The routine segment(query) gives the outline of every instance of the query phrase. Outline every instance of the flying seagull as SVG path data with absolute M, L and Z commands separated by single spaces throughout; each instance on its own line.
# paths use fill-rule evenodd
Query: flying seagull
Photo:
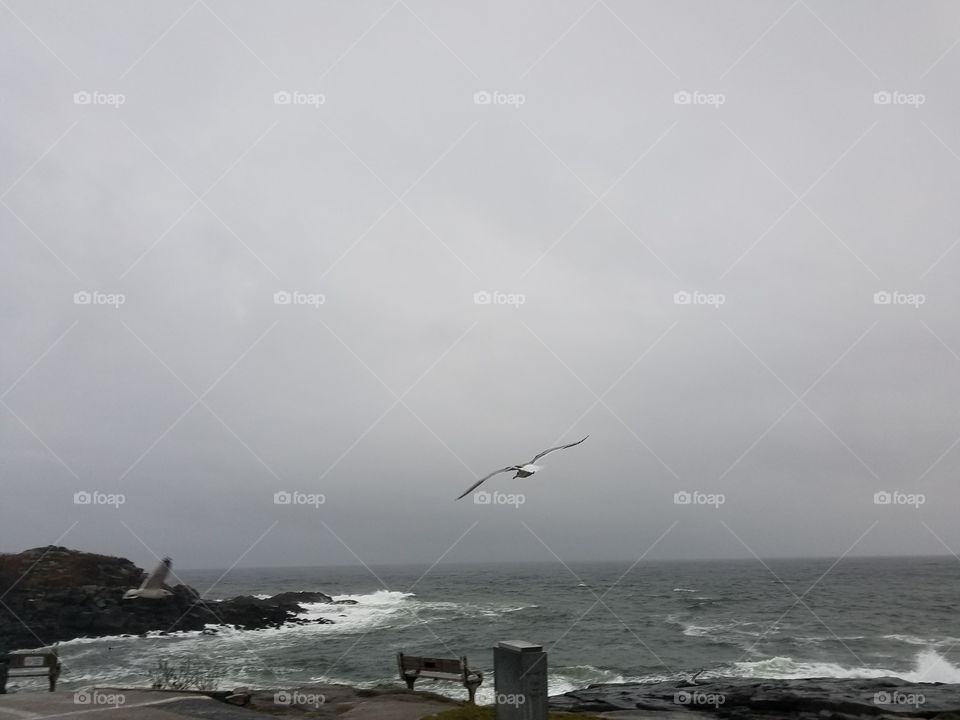
M 554 451 L 569 448 L 579 444 L 586 440 L 589 435 L 579 441 L 572 443 L 548 449 L 538 454 L 528 463 L 521 465 L 513 465 L 502 468 L 491 473 L 479 480 L 471 486 L 461 495 L 457 499 L 461 499 L 478 487 L 484 482 L 495 475 L 506 472 L 516 472 L 513 479 L 529 477 L 538 471 L 543 468 L 535 464 L 537 460 Z
M 148 599 L 162 599 L 174 595 L 171 591 L 165 587 L 165 581 L 170 571 L 172 560 L 168 557 L 162 560 L 148 577 L 144 580 L 139 589 L 132 589 L 125 592 L 123 598 L 126 599 L 143 598 Z

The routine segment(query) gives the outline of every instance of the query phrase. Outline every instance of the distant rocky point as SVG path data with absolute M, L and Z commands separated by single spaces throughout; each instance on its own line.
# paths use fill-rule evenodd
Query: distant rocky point
M 146 573 L 129 560 L 73 550 L 64 547 L 48 546 L 13 554 L 0 554 L 0 651 L 33 648 L 83 637 L 144 634 L 150 632 L 199 631 L 212 624 L 250 630 L 278 627 L 287 624 L 331 623 L 326 619 L 305 620 L 299 616 L 305 611 L 301 603 L 353 604 L 355 600 L 336 601 L 321 592 L 284 592 L 267 599 L 243 596 L 216 602 L 203 600 L 193 588 L 183 585 L 169 587 L 172 595 L 161 600 L 123 599 L 124 591 L 140 586 Z

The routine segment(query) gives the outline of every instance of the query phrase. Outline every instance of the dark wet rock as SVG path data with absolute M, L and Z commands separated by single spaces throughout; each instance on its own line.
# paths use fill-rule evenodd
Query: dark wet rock
M 333 602 L 331 597 L 321 592 L 311 591 L 303 591 L 297 592 L 291 591 L 278 594 L 270 598 L 271 601 L 280 602 L 307 603 L 329 603 Z
M 655 717 L 662 712 L 664 717 L 683 711 L 694 717 L 698 715 L 733 718 L 757 718 L 773 720 L 810 720 L 828 718 L 832 720 L 861 720 L 865 718 L 935 718 L 960 720 L 960 685 L 936 683 L 911 684 L 897 678 L 861 679 L 818 678 L 814 679 L 782 680 L 743 679 L 699 680 L 696 685 L 673 682 L 597 685 L 550 698 L 550 709 L 577 712 L 643 711 Z
M 332 598 L 322 593 L 285 593 L 266 599 L 244 596 L 216 602 L 205 602 L 194 589 L 184 585 L 170 586 L 171 596 L 160 599 L 123 599 L 124 592 L 141 584 L 146 574 L 129 560 L 51 546 L 29 550 L 16 554 L 0 554 L 0 651 L 31 648 L 76 638 L 121 635 L 143 636 L 150 632 L 203 631 L 207 625 L 224 625 L 250 630 L 278 627 L 299 619 L 304 610 L 300 602 L 329 602 Z M 322 619 L 313 622 L 332 622 Z
M 236 688 L 224 698 L 224 701 L 228 703 L 240 706 L 247 706 L 250 702 L 252 696 L 248 688 L 244 687 Z

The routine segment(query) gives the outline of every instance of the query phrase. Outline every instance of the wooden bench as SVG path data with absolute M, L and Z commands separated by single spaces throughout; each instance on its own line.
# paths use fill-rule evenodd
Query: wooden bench
M 397 656 L 398 666 L 401 679 L 406 682 L 408 689 L 414 689 L 415 682 L 421 678 L 459 682 L 468 690 L 470 703 L 475 704 L 475 696 L 477 688 L 481 685 L 483 677 L 482 672 L 469 669 L 466 657 L 454 659 L 422 657 L 409 655 L 399 652 Z
M 0 657 L 0 694 L 5 694 L 8 678 L 33 677 L 48 677 L 50 693 L 55 691 L 56 683 L 61 671 L 61 666 L 57 646 L 36 649 L 12 651 Z

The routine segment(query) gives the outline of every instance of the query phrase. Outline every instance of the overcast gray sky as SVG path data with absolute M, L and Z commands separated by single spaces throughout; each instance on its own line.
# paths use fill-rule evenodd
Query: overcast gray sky
M 56 543 L 154 563 L 152 553 L 170 554 L 180 567 L 502 560 L 610 559 L 947 553 L 960 548 L 957 473 L 960 456 L 960 247 L 959 7 L 951 2 L 628 2 L 624 0 L 460 3 L 426 0 L 265 3 L 207 0 L 156 3 L 5 0 L 0 8 L 0 349 L 0 551 Z M 453 501 L 476 477 L 590 433 L 587 443 L 545 458 L 543 473 L 522 481 L 501 474 L 487 483 L 493 502 Z

